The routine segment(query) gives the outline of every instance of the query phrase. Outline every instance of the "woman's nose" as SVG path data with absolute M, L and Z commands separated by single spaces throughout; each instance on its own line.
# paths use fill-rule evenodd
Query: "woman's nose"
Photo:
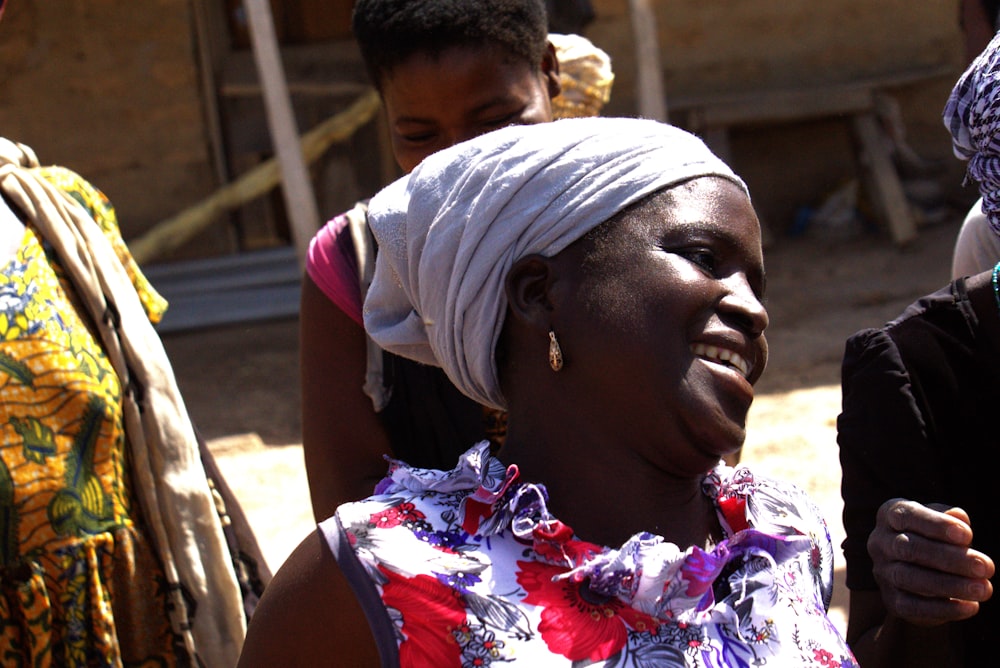
M 769 323 L 769 318 L 766 307 L 751 286 L 745 274 L 741 273 L 735 273 L 726 280 L 728 289 L 720 304 L 728 315 L 737 319 L 738 326 L 752 337 L 761 336 Z

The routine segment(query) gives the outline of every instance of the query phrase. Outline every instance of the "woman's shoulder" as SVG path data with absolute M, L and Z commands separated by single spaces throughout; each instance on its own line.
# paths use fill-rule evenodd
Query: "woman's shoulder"
M 826 522 L 818 506 L 809 496 L 805 490 L 795 483 L 755 471 L 749 466 L 741 465 L 736 468 L 721 466 L 711 473 L 706 482 L 708 489 L 715 493 L 718 505 L 734 531 L 740 529 L 740 519 L 745 517 L 746 524 L 764 532 L 779 535 L 801 534 L 806 535 L 827 534 Z
M 167 308 L 167 302 L 155 289 L 144 275 L 132 256 L 125 241 L 122 236 L 115 208 L 105 193 L 74 171 L 65 167 L 54 165 L 35 168 L 38 176 L 75 201 L 87 212 L 92 220 L 100 227 L 126 271 L 150 320 L 155 324 L 160 321 Z
M 967 335 L 973 322 L 973 310 L 969 300 L 969 288 L 973 284 L 968 277 L 962 277 L 952 281 L 940 288 L 917 299 L 907 306 L 899 315 L 878 328 L 863 330 L 849 340 L 866 341 L 878 340 L 880 334 L 889 337 L 902 347 L 921 337 L 932 336 L 947 338 Z
M 445 533 L 464 531 L 470 534 L 491 535 L 502 533 L 510 520 L 508 492 L 518 485 L 519 474 L 516 466 L 507 467 L 491 454 L 489 441 L 481 441 L 462 454 L 453 468 L 447 471 L 414 467 L 399 460 L 390 460 L 389 470 L 372 495 L 362 500 L 347 503 L 338 507 L 335 516 L 347 532 L 370 529 L 397 529 L 396 534 L 428 528 Z
M 944 287 L 915 301 L 896 318 L 879 328 L 862 330 L 848 339 L 843 360 L 842 379 L 845 389 L 864 393 L 875 387 L 882 387 L 889 383 L 906 384 L 921 381 L 946 382 L 952 375 L 977 374 L 989 367 L 993 369 L 1000 360 L 1000 318 L 997 311 L 997 301 L 988 272 L 975 276 L 956 279 Z
M 239 665 L 243 668 L 254 666 L 293 665 L 325 665 L 332 661 L 352 665 L 377 665 L 378 655 L 367 620 L 350 584 L 341 571 L 323 536 L 316 531 L 305 538 L 284 563 L 266 589 L 251 620 Z
M 330 219 L 317 233 L 310 242 L 306 260 L 306 271 L 309 277 L 329 300 L 361 325 L 362 291 L 359 268 L 359 256 L 367 249 L 359 248 L 359 242 L 365 242 L 371 234 L 367 232 L 366 216 L 367 206 L 365 202 L 359 202 L 354 208 Z
M 76 172 L 63 166 L 51 165 L 36 168 L 39 176 L 52 185 L 78 202 L 105 231 L 111 231 L 120 234 L 116 213 L 110 201 L 104 193 Z
M 331 218 L 319 229 L 310 242 L 309 252 L 306 259 L 306 267 L 311 272 L 315 270 L 324 271 L 336 260 L 336 253 L 341 251 L 348 245 L 353 251 L 353 244 L 350 233 L 348 212 L 344 212 Z
M 367 228 L 367 199 L 356 203 L 354 207 L 329 219 L 312 238 L 306 260 L 306 266 L 311 275 L 314 272 L 325 273 L 333 269 L 339 269 L 339 265 L 346 260 L 353 260 L 352 271 L 357 272 L 356 256 L 359 251 L 355 237 L 360 236 L 356 233 L 362 228 Z
M 957 280 L 912 302 L 898 316 L 879 327 L 862 329 L 847 338 L 843 360 L 843 380 L 847 381 L 856 376 L 918 366 L 925 357 L 948 353 L 948 349 L 963 341 L 972 341 L 975 321 L 965 288 L 964 279 Z

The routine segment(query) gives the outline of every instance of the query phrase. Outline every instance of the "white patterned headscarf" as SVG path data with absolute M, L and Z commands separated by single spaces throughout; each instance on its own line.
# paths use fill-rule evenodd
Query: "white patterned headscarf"
M 961 159 L 968 160 L 967 175 L 977 181 L 983 200 L 983 209 L 994 232 L 1000 235 L 1000 32 L 969 66 L 956 83 L 943 111 L 944 124 L 951 133 L 955 155 Z
M 479 403 L 498 408 L 507 408 L 500 389 L 494 355 L 507 307 L 503 284 L 512 265 L 527 254 L 554 255 L 623 209 L 658 190 L 701 176 L 722 176 L 745 188 L 744 183 L 693 134 L 655 121 L 619 118 L 575 118 L 537 125 L 504 128 L 429 156 L 409 175 L 388 186 L 370 201 L 369 222 L 379 245 L 375 276 L 364 305 L 364 325 L 375 342 L 390 352 L 442 368 L 459 390 Z

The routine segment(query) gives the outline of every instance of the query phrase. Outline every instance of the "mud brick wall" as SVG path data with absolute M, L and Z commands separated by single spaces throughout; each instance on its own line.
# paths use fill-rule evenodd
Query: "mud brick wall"
M 126 237 L 135 236 L 151 225 L 210 193 L 215 184 L 199 83 L 190 0 L 143 0 L 134 3 L 117 0 L 12 0 L 0 26 L 0 127 L 4 136 L 31 145 L 43 163 L 65 165 L 84 175 L 113 199 Z
M 126 239 L 208 195 L 216 185 L 201 89 L 191 0 L 12 0 L 0 28 L 0 125 L 3 135 L 33 145 L 43 162 L 64 164 L 78 170 L 108 193 L 118 207 Z M 950 172 L 945 181 L 959 188 L 962 166 L 953 158 L 940 118 L 941 105 L 964 64 L 958 0 L 722 0 L 651 0 L 656 11 L 668 107 L 671 97 L 845 81 L 884 76 L 915 68 L 946 68 L 944 77 L 891 90 L 903 112 L 909 143 L 923 156 L 943 162 Z M 763 216 L 783 227 L 801 205 L 813 203 L 855 172 L 856 161 L 847 120 L 837 118 L 733 130 L 732 163 L 747 179 Z M 634 45 L 626 0 L 592 0 L 598 17 L 586 34 L 612 56 L 617 79 L 607 114 L 630 115 L 636 113 Z M 351 160 L 377 160 L 377 150 L 352 151 Z

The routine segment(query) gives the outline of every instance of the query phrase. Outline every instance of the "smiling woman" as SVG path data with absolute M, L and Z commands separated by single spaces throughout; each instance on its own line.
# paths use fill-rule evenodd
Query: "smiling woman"
M 370 216 L 381 251 L 365 310 L 365 326 L 380 346 L 423 363 L 438 365 L 464 394 L 482 404 L 510 411 L 506 442 L 495 457 L 487 441 L 473 445 L 450 471 L 420 469 L 395 460 L 372 498 L 342 505 L 287 561 L 260 602 L 240 665 L 312 665 L 335 660 L 349 665 L 457 666 L 496 661 L 549 666 L 604 661 L 617 665 L 725 666 L 754 664 L 854 666 L 852 654 L 826 614 L 832 587 L 832 545 L 822 517 L 799 489 L 720 462 L 742 444 L 754 384 L 766 365 L 764 277 L 759 225 L 743 182 L 696 137 L 667 125 L 636 119 L 578 119 L 500 129 L 436 154 L 371 200 Z
M 699 449 L 711 458 L 710 465 L 741 448 L 747 411 L 753 398 L 752 387 L 766 366 L 767 346 L 763 332 L 769 322 L 763 304 L 764 274 L 759 225 L 743 186 L 720 176 L 706 176 L 663 190 L 624 210 L 566 249 L 553 261 L 573 287 L 570 293 L 579 303 L 558 326 L 568 370 L 580 375 L 559 394 L 571 393 L 582 414 L 598 419 L 614 416 L 608 409 L 617 397 L 623 402 L 615 431 L 628 441 L 641 444 L 652 434 L 676 444 L 683 441 L 683 434 L 703 430 Z M 684 461 L 671 452 L 662 464 L 668 470 Z M 663 458 L 652 451 L 646 455 L 655 460 Z M 664 410 L 664 404 L 685 410 Z M 592 428 L 581 422 L 585 434 Z M 634 386 L 647 388 L 636 394 Z M 708 428 L 717 434 L 709 439 Z

